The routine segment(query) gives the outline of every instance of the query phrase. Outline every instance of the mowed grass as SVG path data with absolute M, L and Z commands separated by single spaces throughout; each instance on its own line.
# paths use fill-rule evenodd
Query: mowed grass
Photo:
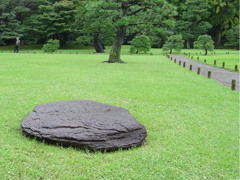
M 239 58 L 239 51 L 235 50 L 215 50 L 213 54 L 213 52 L 208 52 L 208 55 L 204 55 L 204 52 L 198 52 L 194 52 L 194 50 L 190 50 L 192 51 L 187 51 L 185 52 L 190 53 L 190 56 L 187 56 L 190 60 L 193 55 L 193 60 L 203 63 L 213 66 L 221 68 L 223 67 L 223 62 L 225 62 L 225 64 L 224 68 L 231 71 L 235 71 L 235 65 L 239 66 L 238 67 L 238 72 L 240 63 Z M 214 65 L 214 61 L 216 60 L 216 65 Z M 203 61 L 206 60 L 206 63 Z M 230 54 L 225 54 L 228 53 Z M 199 61 L 198 59 L 199 56 Z
M 173 63 L 163 56 L 123 55 L 122 59 L 128 64 L 109 64 L 100 62 L 107 60 L 108 55 L 71 54 L 22 54 L 2 53 L 0 58 L 0 179 L 138 179 L 239 179 L 239 124 L 238 120 L 239 110 L 239 93 L 221 85 L 214 81 L 198 75 Z M 73 100 L 80 100 L 83 99 L 92 100 L 125 108 L 141 123 L 147 128 L 148 135 L 144 144 L 140 147 L 107 153 L 95 152 L 47 144 L 25 136 L 21 130 L 21 120 L 29 114 L 36 105 L 51 102 Z
M 238 72 L 240 67 L 239 54 L 239 50 L 229 49 L 216 49 L 213 51 L 208 51 L 208 55 L 204 55 L 205 51 L 200 49 L 183 49 L 179 52 L 173 51 L 174 52 L 172 54 L 176 55 L 181 54 L 179 55 L 184 55 L 184 53 L 190 53 L 190 56 L 186 56 L 187 58 L 216 67 L 222 68 L 223 61 L 224 63 L 225 61 L 225 66 L 224 68 L 230 71 L 235 71 L 235 65 L 239 66 L 238 67 Z M 71 45 L 63 47 L 62 47 L 57 51 L 52 54 L 77 54 L 75 55 L 84 54 L 95 54 L 95 50 L 94 47 L 86 47 L 78 45 Z M 21 46 L 20 47 L 20 53 L 28 54 L 44 54 L 44 50 L 41 50 L 42 46 L 43 45 L 23 45 Z M 135 54 L 132 56 L 154 56 L 163 55 L 170 52 L 157 48 L 153 48 L 147 53 L 143 53 Z M 0 46 L 0 54 L 3 53 L 8 53 L 13 52 L 14 46 Z M 129 45 L 126 45 L 122 46 L 121 54 L 126 55 L 130 55 L 129 51 L 131 46 Z M 109 54 L 111 49 L 111 46 L 106 46 L 105 52 L 104 55 Z M 216 65 L 214 65 L 214 60 L 216 60 Z M 206 60 L 206 63 L 203 61 Z M 191 58 L 193 55 L 193 59 Z M 107 58 L 104 59 L 107 60 Z M 228 53 L 230 54 L 225 54 Z M 199 56 L 199 61 L 198 59 Z

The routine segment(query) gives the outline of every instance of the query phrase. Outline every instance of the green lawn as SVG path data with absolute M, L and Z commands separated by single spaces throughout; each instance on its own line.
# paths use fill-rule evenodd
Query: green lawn
M 230 49 L 217 49 L 213 51 L 215 52 L 209 51 L 207 56 L 204 55 L 204 51 L 199 49 L 183 49 L 183 50 L 179 52 L 173 51 L 173 54 L 180 54 L 184 55 L 184 53 L 190 53 L 190 57 L 188 56 L 187 56 L 190 60 L 192 55 L 193 57 L 192 61 L 193 60 L 198 61 L 202 63 L 204 63 L 205 58 L 206 60 L 206 64 L 213 66 L 214 66 L 214 60 L 217 60 L 216 67 L 222 67 L 222 63 L 225 62 L 225 69 L 232 71 L 236 70 L 235 69 L 235 65 L 238 65 L 238 71 L 240 67 L 239 55 L 239 51 L 238 50 Z M 59 50 L 53 53 L 55 54 L 95 54 L 95 49 L 92 47 L 86 47 L 74 45 L 60 48 L 60 50 Z M 41 50 L 42 45 L 22 45 L 24 46 L 20 46 L 20 53 L 39 54 L 44 54 L 43 50 Z M 149 56 L 150 54 L 154 56 L 157 55 L 162 55 L 170 52 L 163 52 L 162 49 L 154 48 L 152 48 L 150 52 L 146 54 L 140 54 L 142 53 L 133 56 Z M 14 46 L 0 46 L 0 54 L 3 53 L 8 53 L 13 52 Z M 121 54 L 126 55 L 130 55 L 129 51 L 130 47 L 126 45 L 122 47 L 122 49 Z M 110 46 L 107 46 L 105 51 L 106 53 L 104 54 L 108 54 L 110 52 L 111 48 Z M 199 57 L 199 60 L 197 60 L 197 57 Z M 107 58 L 103 59 L 107 61 Z M 229 54 L 225 53 L 229 52 Z
M 0 179 L 127 179 L 221 179 L 239 179 L 239 93 L 221 85 L 214 81 L 198 75 L 173 63 L 163 56 L 137 55 L 123 55 L 122 59 L 128 64 L 114 64 L 100 63 L 108 58 L 107 54 L 87 54 L 88 49 L 82 54 L 22 54 L 4 53 L 0 54 L 0 168 Z M 20 128 L 21 120 L 29 114 L 35 106 L 43 103 L 70 100 L 80 100 L 82 99 L 95 100 L 106 104 L 118 106 L 128 109 L 133 116 L 148 129 L 148 135 L 145 142 L 141 147 L 107 153 L 93 152 L 46 144 L 24 136 Z
M 239 51 L 237 50 L 217 50 L 213 51 L 216 53 L 210 52 L 208 52 L 208 56 L 207 54 L 205 57 L 204 52 L 193 50 L 183 50 L 184 52 L 189 53 L 190 53 L 190 57 L 188 56 L 187 56 L 190 60 L 192 55 L 193 56 L 193 60 L 198 61 L 202 63 L 204 63 L 204 60 L 206 60 L 206 64 L 213 66 L 214 66 L 214 60 L 216 60 L 216 67 L 218 67 L 222 68 L 223 62 L 225 62 L 225 69 L 232 71 L 236 70 L 235 69 L 235 65 L 238 65 L 238 71 L 239 69 L 240 62 L 239 59 Z M 228 53 L 229 51 L 229 54 L 226 54 L 226 52 Z M 199 61 L 198 59 L 199 56 Z M 201 52 L 201 54 L 199 53 Z

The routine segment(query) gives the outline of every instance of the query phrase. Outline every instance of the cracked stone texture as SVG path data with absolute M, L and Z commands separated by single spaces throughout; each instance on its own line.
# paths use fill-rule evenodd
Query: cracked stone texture
M 92 150 L 114 150 L 120 148 L 129 148 L 135 145 L 138 146 L 143 142 L 147 135 L 147 131 L 143 125 L 136 121 L 134 117 L 129 114 L 128 110 L 119 107 L 107 105 L 98 102 L 86 100 L 77 100 L 73 101 L 65 101 L 48 103 L 37 106 L 34 109 L 27 117 L 22 120 L 21 126 L 23 131 L 28 134 L 48 141 L 61 143 L 64 145 L 68 145 L 76 147 L 87 147 Z

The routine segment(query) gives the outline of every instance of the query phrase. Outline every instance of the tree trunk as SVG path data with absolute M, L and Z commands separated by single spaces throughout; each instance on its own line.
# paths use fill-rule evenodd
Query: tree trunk
M 118 26 L 117 28 L 116 37 L 110 53 L 108 62 L 110 63 L 114 63 L 116 62 L 120 63 L 124 63 L 120 58 L 121 48 L 125 34 L 126 34 L 126 27 L 124 26 Z
M 190 46 L 190 39 L 187 39 L 187 49 L 188 49 L 192 48 Z
M 66 34 L 65 32 L 62 36 L 62 38 L 61 43 L 60 41 L 61 46 L 65 46 L 67 42 L 68 36 L 67 32 Z
M 104 44 L 101 44 L 104 50 L 106 49 Z
M 216 48 L 220 48 L 222 45 L 222 30 L 219 29 L 217 32 L 216 38 L 215 45 Z
M 113 45 L 109 56 L 108 63 L 113 63 L 117 62 L 120 63 L 124 63 L 120 58 L 121 48 L 126 32 L 126 26 L 117 26 L 117 30 L 115 40 Z M 121 4 L 120 12 L 119 17 L 121 19 L 127 16 L 127 12 L 129 7 L 129 2 L 127 1 L 122 1 Z
M 104 50 L 102 44 L 101 44 L 99 36 L 101 34 L 99 32 L 95 32 L 94 37 L 94 46 L 97 53 L 104 53 Z
M 207 55 L 207 49 L 205 49 L 205 55 Z

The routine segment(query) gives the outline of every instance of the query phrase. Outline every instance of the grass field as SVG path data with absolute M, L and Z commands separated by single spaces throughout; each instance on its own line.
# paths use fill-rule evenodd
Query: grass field
M 81 54 L 15 54 L 4 51 L 0 56 L 0 173 L 1 179 L 129 179 L 150 179 L 239 179 L 239 93 L 221 85 L 214 81 L 198 75 L 173 63 L 163 56 L 137 55 L 123 55 L 122 59 L 128 64 L 109 64 L 100 62 L 107 60 L 107 54 L 87 54 L 91 50 L 86 50 Z M 80 100 L 86 99 L 126 108 L 140 123 L 144 124 L 148 131 L 148 135 L 145 142 L 141 147 L 107 153 L 94 152 L 46 144 L 24 136 L 20 128 L 21 120 L 29 114 L 35 106 L 43 103 L 70 100 Z
M 187 56 L 190 60 L 192 55 L 193 57 L 192 61 L 193 60 L 203 63 L 213 66 L 215 66 L 221 68 L 222 68 L 223 62 L 225 62 L 225 66 L 224 68 L 231 71 L 235 71 L 235 65 L 238 65 L 238 70 L 239 72 L 239 67 L 240 63 L 239 58 L 239 51 L 231 50 L 233 51 L 225 50 L 217 50 L 216 49 L 215 54 L 210 52 L 209 53 L 207 56 L 203 55 L 203 52 L 201 52 L 201 54 L 198 52 L 191 52 L 190 56 L 191 57 Z M 216 65 L 214 65 L 214 61 L 216 60 Z M 226 54 L 226 52 L 229 52 L 229 54 Z M 203 61 L 206 60 L 206 63 Z M 199 61 L 198 59 L 199 56 Z
M 229 70 L 230 71 L 235 71 L 235 65 L 238 65 L 238 72 L 239 70 L 240 65 L 239 56 L 239 52 L 238 50 L 230 49 L 217 49 L 213 51 L 209 51 L 207 56 L 204 55 L 204 51 L 199 49 L 183 49 L 182 51 L 178 52 L 173 51 L 173 54 L 180 54 L 184 55 L 184 53 L 190 53 L 190 56 L 185 56 L 190 59 L 192 55 L 193 57 L 192 61 L 193 60 L 203 63 L 206 58 L 206 64 L 213 66 L 214 66 L 214 60 L 217 60 L 216 67 L 222 68 L 222 63 L 225 62 L 225 69 Z M 86 47 L 80 46 L 74 45 L 76 46 L 70 46 L 62 47 L 61 49 L 54 53 L 55 54 L 88 54 L 94 54 L 96 50 L 92 47 Z M 40 54 L 44 54 L 43 50 L 41 50 L 42 45 L 23 45 L 25 46 L 20 46 L 20 53 L 27 53 L 34 54 L 32 53 Z M 163 52 L 162 49 L 154 48 L 152 48 L 150 52 L 146 54 L 138 54 L 133 56 L 147 56 L 151 53 L 154 55 L 162 55 L 167 53 L 169 52 Z M 0 53 L 8 53 L 13 52 L 14 46 L 0 46 Z M 121 52 L 124 55 L 130 55 L 129 52 L 130 46 L 128 46 L 124 45 Z M 110 52 L 111 48 L 110 46 L 107 46 L 105 51 L 107 55 Z M 197 57 L 199 57 L 199 60 L 197 60 Z M 225 53 L 229 52 L 229 54 Z

